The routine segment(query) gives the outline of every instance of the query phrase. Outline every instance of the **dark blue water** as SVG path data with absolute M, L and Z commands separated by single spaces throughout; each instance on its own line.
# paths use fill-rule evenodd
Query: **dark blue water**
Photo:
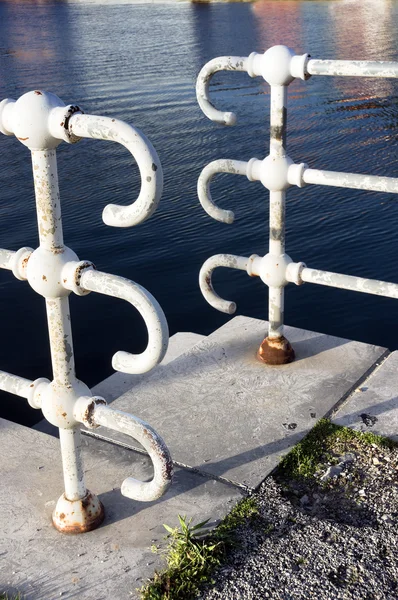
M 157 213 L 146 223 L 128 230 L 109 228 L 100 220 L 103 207 L 110 202 L 129 204 L 138 194 L 138 173 L 125 150 L 106 142 L 84 140 L 75 146 L 61 145 L 58 152 L 65 241 L 83 259 L 92 260 L 99 269 L 128 277 L 147 287 L 163 306 L 172 333 L 187 330 L 207 334 L 230 318 L 206 305 L 197 284 L 199 268 L 209 256 L 221 252 L 249 255 L 266 253 L 268 238 L 267 192 L 257 183 L 250 183 L 243 177 L 219 176 L 212 189 L 219 205 L 235 210 L 238 219 L 232 227 L 218 223 L 206 215 L 196 199 L 196 180 L 203 166 L 217 158 L 247 159 L 266 156 L 269 133 L 268 121 L 269 99 L 267 84 L 244 74 L 226 73 L 216 76 L 213 94 L 218 107 L 238 112 L 239 120 L 235 128 L 223 128 L 207 120 L 197 106 L 193 87 L 201 65 L 215 56 L 227 54 L 247 55 L 281 42 L 318 58 L 398 60 L 398 2 L 386 0 L 342 0 L 325 2 L 261 1 L 254 4 L 162 4 L 38 2 L 0 1 L 0 98 L 17 97 L 38 87 L 58 94 L 66 103 L 77 103 L 88 113 L 110 115 L 134 123 L 153 141 L 162 161 L 165 179 L 164 195 Z M 289 89 L 288 148 L 292 158 L 316 168 L 397 176 L 398 81 L 313 78 L 306 82 L 294 82 Z M 312 267 L 398 282 L 398 202 L 393 195 L 310 186 L 289 190 L 287 205 L 287 251 L 295 261 L 303 260 Z M 309 285 L 287 288 L 285 313 L 287 324 L 398 349 L 398 301 Z M 145 331 L 135 311 L 122 302 L 92 294 L 84 298 L 70 297 L 78 376 L 91 385 L 111 374 L 111 356 L 117 350 L 141 351 L 145 344 Z M 51 375 L 44 301 L 6 270 L 0 274 L 1 304 L 1 336 L 0 368 L 30 378 Z M 16 250 L 23 245 L 38 246 L 29 153 L 15 138 L 0 136 L 0 247 Z M 243 273 L 220 269 L 214 281 L 219 294 L 238 302 L 238 313 L 267 319 L 267 291 L 260 281 Z M 1 416 L 32 424 L 42 417 L 23 400 L 3 394 Z

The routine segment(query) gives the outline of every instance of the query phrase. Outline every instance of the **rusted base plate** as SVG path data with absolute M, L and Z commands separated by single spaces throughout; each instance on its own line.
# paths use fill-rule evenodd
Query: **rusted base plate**
M 265 338 L 262 343 L 257 353 L 257 358 L 262 362 L 269 365 L 281 365 L 291 363 L 295 358 L 295 353 L 289 341 L 283 336 L 279 338 Z
M 68 500 L 64 494 L 60 497 L 52 516 L 52 521 L 55 528 L 62 533 L 73 534 L 84 533 L 96 529 L 103 522 L 105 515 L 104 508 L 98 497 L 87 490 L 87 494 L 83 499 L 72 501 Z

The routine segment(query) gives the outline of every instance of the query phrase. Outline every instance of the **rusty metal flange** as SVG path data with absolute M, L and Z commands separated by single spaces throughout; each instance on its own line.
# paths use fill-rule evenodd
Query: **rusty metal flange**
M 263 340 L 257 353 L 257 358 L 262 362 L 269 365 L 283 365 L 294 361 L 295 357 L 294 351 L 289 341 L 283 336 L 279 338 L 270 338 L 268 337 Z
M 95 495 L 88 491 L 86 496 L 82 499 L 71 501 L 66 498 L 64 493 L 59 499 L 52 516 L 52 521 L 55 528 L 62 533 L 75 534 L 84 533 L 95 529 L 100 526 L 104 519 L 105 515 L 104 507 L 100 501 Z

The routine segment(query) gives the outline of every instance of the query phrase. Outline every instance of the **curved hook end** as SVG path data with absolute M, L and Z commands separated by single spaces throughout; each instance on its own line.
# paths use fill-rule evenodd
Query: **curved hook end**
M 236 124 L 237 120 L 237 115 L 233 112 L 226 112 L 223 114 L 224 124 L 228 126 L 233 126 Z
M 237 306 L 235 302 L 225 302 L 225 306 L 223 312 L 224 312 L 231 315 L 235 313 L 237 309 Z
M 132 356 L 128 353 L 124 351 L 118 351 L 113 355 L 111 363 L 112 367 L 115 371 L 119 371 L 124 373 L 135 374 L 141 374 L 145 373 L 147 369 L 140 369 L 140 365 L 135 362 L 133 357 L 131 361 Z M 144 367 L 144 365 L 141 366 Z M 125 370 L 128 369 L 128 371 Z
M 105 224 L 109 226 L 116 227 L 120 226 L 120 221 L 116 218 L 112 209 L 116 206 L 111 204 L 104 207 L 102 214 L 102 219 Z
M 121 488 L 121 494 L 134 500 L 146 502 L 154 501 L 161 497 L 171 485 L 173 476 L 173 463 L 168 448 L 163 440 L 149 424 L 132 415 L 106 406 L 96 404 L 92 417 L 94 425 L 100 425 L 130 436 L 142 445 L 148 454 L 153 466 L 153 478 L 149 481 L 141 481 L 129 476 L 123 482 Z
M 137 374 L 137 375 L 146 373 L 152 369 L 163 360 L 167 350 L 168 342 L 164 341 L 160 352 L 153 353 L 144 356 L 144 354 L 136 355 L 123 351 L 119 351 L 114 354 L 112 358 L 112 367 L 114 370 L 129 374 Z
M 112 204 L 108 204 L 104 209 L 102 213 L 102 219 L 105 224 L 112 227 L 131 227 L 140 224 L 149 218 L 154 212 L 157 206 L 158 202 L 154 202 L 152 207 L 146 210 L 148 211 L 133 212 L 130 207 L 125 207 Z
M 227 210 L 219 210 L 222 215 L 220 214 L 220 216 L 217 220 L 226 224 L 231 224 L 233 223 L 235 219 L 235 215 L 233 211 Z
M 124 496 L 134 500 L 141 501 L 143 500 L 143 485 L 148 487 L 148 483 L 144 483 L 132 477 L 128 477 L 122 482 L 121 489 L 121 494 Z M 157 500 L 163 496 L 169 488 L 172 482 L 173 470 L 171 467 L 171 471 L 163 481 L 161 485 L 158 484 L 151 489 L 145 488 L 145 501 L 149 502 Z

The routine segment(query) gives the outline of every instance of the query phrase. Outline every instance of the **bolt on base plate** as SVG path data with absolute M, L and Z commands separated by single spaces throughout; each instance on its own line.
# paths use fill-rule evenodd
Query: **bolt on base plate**
M 295 358 L 295 353 L 289 341 L 284 336 L 277 338 L 270 338 L 268 337 L 263 340 L 257 353 L 257 358 L 262 362 L 269 365 L 281 365 L 291 363 Z
M 71 501 L 66 498 L 64 493 L 59 499 L 52 516 L 52 521 L 55 528 L 62 533 L 76 534 L 90 531 L 96 529 L 103 522 L 105 515 L 104 508 L 97 496 L 88 491 L 86 496 L 82 499 Z

